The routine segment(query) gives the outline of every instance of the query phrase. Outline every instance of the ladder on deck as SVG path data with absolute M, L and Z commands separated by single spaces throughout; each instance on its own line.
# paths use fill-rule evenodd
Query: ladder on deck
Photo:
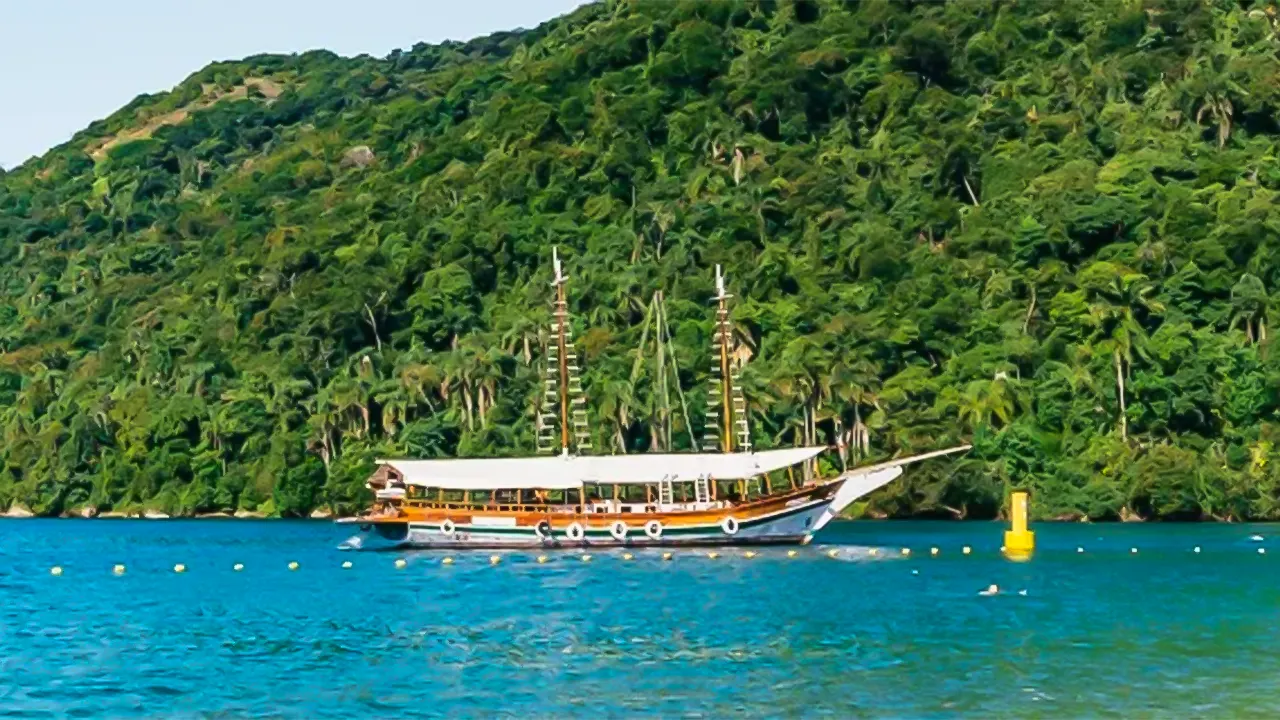
M 658 484 L 658 501 L 659 505 L 670 505 L 674 503 L 672 482 L 669 477 L 663 477 Z
M 710 490 L 708 477 L 704 475 L 700 475 L 695 480 L 694 485 L 695 503 L 710 503 Z

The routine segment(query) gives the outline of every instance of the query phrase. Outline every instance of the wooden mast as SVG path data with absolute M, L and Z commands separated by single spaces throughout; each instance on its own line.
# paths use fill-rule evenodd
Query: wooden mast
M 733 449 L 733 416 L 731 398 L 731 386 L 732 382 L 728 354 L 728 319 L 727 300 L 730 296 L 726 294 L 721 266 L 716 265 L 716 282 L 718 310 L 717 314 L 721 378 L 723 430 L 722 444 L 724 453 L 731 453 Z
M 563 456 L 569 453 L 569 379 L 565 322 L 566 324 L 567 307 L 565 295 L 565 279 L 563 275 L 557 249 L 553 247 L 554 285 L 556 289 L 556 304 L 555 311 L 557 322 L 557 338 L 559 373 L 559 393 L 561 436 L 561 449 Z

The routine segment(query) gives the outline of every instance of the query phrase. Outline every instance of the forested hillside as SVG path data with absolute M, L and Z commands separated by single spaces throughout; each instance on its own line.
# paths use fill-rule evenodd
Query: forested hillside
M 1192 0 L 1023 2 L 602 2 L 531 30 L 350 60 L 323 51 L 210 65 L 170 92 L 144 97 L 0 179 L 0 510 L 18 502 L 40 513 L 148 509 L 182 514 L 241 509 L 288 516 L 357 504 L 375 456 L 477 456 L 531 453 L 549 316 L 551 246 L 565 257 L 597 452 L 636 452 L 667 443 L 655 369 L 637 360 L 652 292 L 664 291 L 684 390 L 698 427 L 710 369 L 712 266 L 723 264 L 734 299 L 754 436 L 759 448 L 844 438 L 847 463 L 973 441 L 968 457 L 923 465 L 872 498 L 867 514 L 993 517 L 1011 484 L 1031 488 L 1041 516 L 1280 519 L 1280 366 L 1268 322 L 1280 296 L 1280 60 L 1280 17 L 1269 2 Z M 690 447 L 683 416 L 673 414 L 671 444 Z

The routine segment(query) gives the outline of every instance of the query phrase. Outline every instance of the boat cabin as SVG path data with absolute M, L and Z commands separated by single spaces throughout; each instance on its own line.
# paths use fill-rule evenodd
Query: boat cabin
M 662 454 L 627 456 L 571 456 L 497 459 L 421 460 L 382 460 L 367 483 L 380 501 L 390 508 L 586 514 L 645 514 L 722 509 L 775 492 L 769 473 L 809 459 L 825 448 L 813 447 L 751 453 L 711 454 Z M 786 489 L 797 488 L 795 477 L 791 475 Z

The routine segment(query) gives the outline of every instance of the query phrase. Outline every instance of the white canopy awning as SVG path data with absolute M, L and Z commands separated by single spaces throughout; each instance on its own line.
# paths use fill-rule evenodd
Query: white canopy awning
M 378 460 L 379 464 L 388 465 L 400 474 L 406 484 L 454 490 L 533 489 L 559 490 L 577 488 L 585 484 L 641 484 L 656 483 L 662 480 L 689 481 L 702 477 L 724 480 L 745 479 L 800 463 L 821 453 L 826 447 L 815 446 L 750 453 L 727 453 L 647 454 L 600 456 L 563 456 L 519 458 L 419 460 Z

